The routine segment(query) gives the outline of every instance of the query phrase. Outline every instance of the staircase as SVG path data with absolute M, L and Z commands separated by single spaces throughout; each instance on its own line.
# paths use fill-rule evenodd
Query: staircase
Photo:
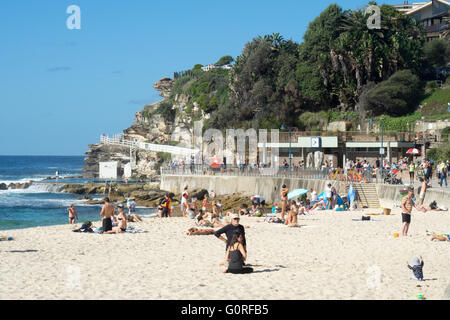
M 380 204 L 375 184 L 368 183 L 364 184 L 357 183 L 359 184 L 353 184 L 353 187 L 355 191 L 356 197 L 356 202 L 358 203 L 358 207 L 361 208 L 366 207 L 374 209 L 376 208 L 376 209 L 380 208 Z

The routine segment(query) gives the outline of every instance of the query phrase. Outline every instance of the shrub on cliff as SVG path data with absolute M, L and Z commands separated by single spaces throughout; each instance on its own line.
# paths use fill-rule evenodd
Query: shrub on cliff
M 396 73 L 387 80 L 380 83 L 367 92 L 366 100 L 363 109 L 367 111 L 370 115 L 375 116 L 385 114 L 393 116 L 402 116 L 410 113 L 414 111 L 423 93 L 420 79 L 409 70 L 403 70 Z
M 220 61 L 217 61 L 215 65 L 218 66 L 222 66 L 227 65 L 234 61 L 234 58 L 228 55 L 222 57 L 218 60 Z
M 164 102 L 159 105 L 159 106 L 155 111 L 155 113 L 160 114 L 162 114 L 161 115 L 165 121 L 170 123 L 174 122 L 176 114 L 176 110 L 172 109 L 173 105 L 172 104 L 167 102 Z

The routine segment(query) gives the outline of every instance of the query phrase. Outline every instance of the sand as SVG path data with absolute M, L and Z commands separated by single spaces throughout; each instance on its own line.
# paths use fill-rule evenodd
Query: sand
M 450 242 L 432 242 L 425 232 L 450 233 L 450 212 L 413 213 L 409 237 L 394 238 L 393 234 L 401 230 L 401 209 L 393 208 L 391 216 L 372 216 L 373 221 L 351 221 L 362 216 L 362 212 L 320 212 L 299 218 L 301 228 L 290 228 L 282 225 L 257 222 L 258 218 L 243 218 L 241 223 L 250 226 L 246 231 L 248 246 L 248 263 L 254 266 L 256 273 L 244 275 L 222 274 L 219 264 L 224 258 L 224 243 L 213 236 L 188 236 L 184 234 L 194 221 L 187 218 L 146 219 L 144 223 L 130 224 L 146 233 L 107 235 L 74 233 L 69 225 L 2 231 L 0 235 L 13 236 L 14 241 L 0 241 L 0 299 L 234 299 L 394 299 L 417 300 L 416 295 L 423 294 L 426 299 L 441 299 L 450 283 Z M 423 255 L 425 281 L 420 282 L 408 279 L 412 273 L 405 263 L 415 255 Z M 365 210 L 374 213 L 380 210 Z

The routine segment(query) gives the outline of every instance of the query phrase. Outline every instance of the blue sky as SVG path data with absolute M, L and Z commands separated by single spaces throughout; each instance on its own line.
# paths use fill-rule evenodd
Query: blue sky
M 89 144 L 98 142 L 101 133 L 110 134 L 121 132 L 132 124 L 135 112 L 141 110 L 144 105 L 160 100 L 158 94 L 152 87 L 153 83 L 164 77 L 171 77 L 174 71 L 186 70 L 198 63 L 203 64 L 214 63 L 223 55 L 238 56 L 245 44 L 255 36 L 278 32 L 286 38 L 301 42 L 308 24 L 331 3 L 336 3 L 345 9 L 362 8 L 368 1 L 353 0 L 327 1 L 318 0 L 312 1 L 286 0 L 272 1 L 264 0 L 192 1 L 126 0 L 38 0 L 34 1 L 14 0 L 3 0 L 0 5 L 0 155 L 83 155 Z M 81 30 L 69 30 L 66 26 L 67 15 L 66 10 L 69 5 L 78 5 L 81 10 Z M 404 2 L 399 0 L 383 2 L 389 4 Z

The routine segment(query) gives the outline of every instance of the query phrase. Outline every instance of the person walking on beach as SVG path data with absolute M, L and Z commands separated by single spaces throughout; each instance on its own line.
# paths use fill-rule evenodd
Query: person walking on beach
M 183 217 L 187 216 L 187 212 L 189 209 L 189 199 L 188 186 L 186 185 L 182 194 L 181 202 L 181 206 L 182 212 Z
M 245 250 L 246 250 L 245 228 L 240 223 L 240 218 L 239 214 L 234 213 L 230 215 L 231 219 L 231 223 L 220 229 L 215 232 L 215 236 L 226 243 L 226 251 L 231 244 L 231 242 L 234 234 L 237 232 L 241 233 L 243 238 L 242 244 Z M 226 234 L 226 238 L 223 237 L 222 234 Z
M 244 267 L 245 262 L 247 255 L 243 242 L 244 242 L 244 238 L 242 234 L 236 231 L 233 235 L 229 246 L 226 253 L 226 260 L 228 263 L 228 268 L 222 272 L 224 273 L 241 274 L 252 273 L 254 268 L 248 267 Z
M 410 184 L 413 184 L 414 180 L 415 168 L 414 162 L 412 160 L 409 166 L 409 172 L 410 180 Z
M 441 175 L 440 182 L 440 187 L 442 187 L 445 180 L 445 186 L 448 187 L 447 177 L 448 173 L 447 168 L 447 164 L 443 161 L 442 161 L 439 168 L 438 169 L 440 172 L 440 177 Z
M 284 220 L 284 217 L 285 215 L 288 202 L 288 196 L 289 190 L 285 184 L 282 185 L 281 194 L 282 204 L 281 219 Z
M 411 220 L 411 216 L 412 208 L 416 206 L 415 205 L 414 201 L 412 199 L 414 194 L 414 190 L 413 186 L 408 188 L 408 193 L 407 195 L 403 197 L 401 204 L 402 212 L 402 220 L 403 224 L 402 233 L 403 236 L 407 236 Z
M 110 200 L 107 196 L 104 200 L 104 204 L 100 213 L 100 215 L 102 218 L 102 229 L 103 233 L 107 232 L 112 230 L 112 219 L 116 220 L 115 219 L 114 213 L 115 211 L 114 207 L 110 204 Z
M 67 209 L 69 216 L 69 224 L 75 224 L 78 219 L 78 215 L 77 211 L 74 206 L 73 204 Z

